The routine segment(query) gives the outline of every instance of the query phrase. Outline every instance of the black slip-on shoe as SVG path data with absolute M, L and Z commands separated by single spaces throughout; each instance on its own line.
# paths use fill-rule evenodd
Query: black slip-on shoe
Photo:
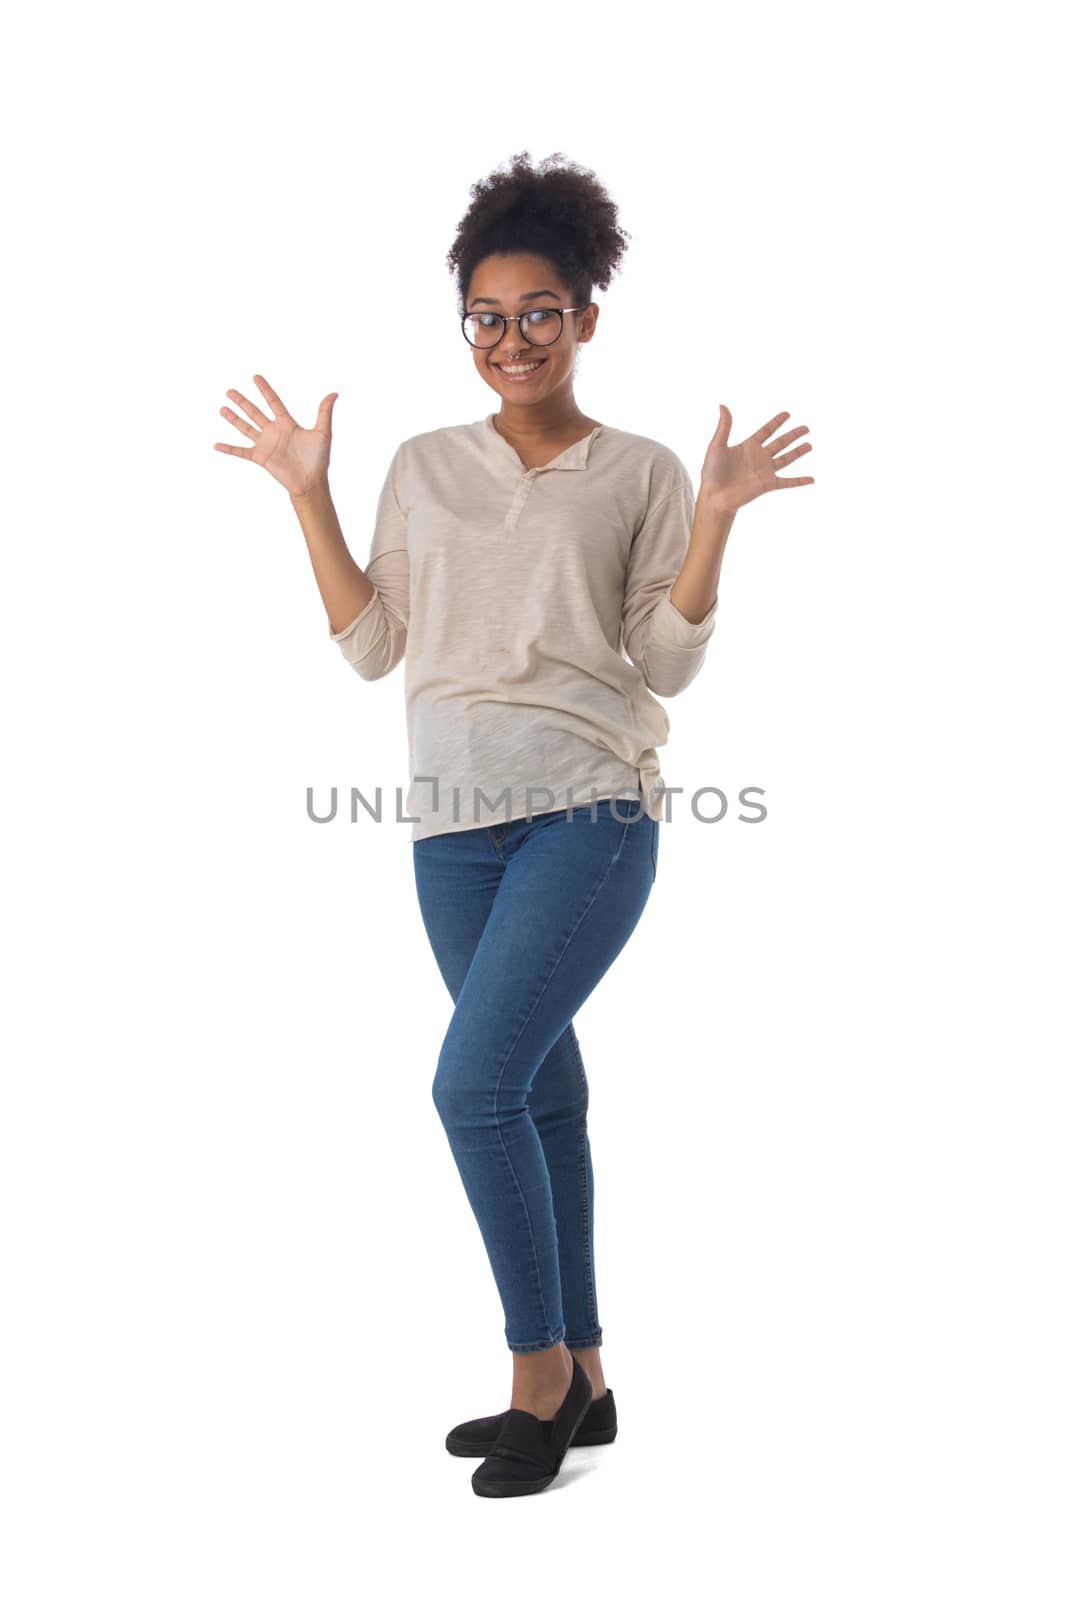
M 581 1365 L 574 1360 L 570 1386 L 555 1417 L 547 1420 L 538 1419 L 533 1413 L 517 1408 L 508 1409 L 494 1444 L 470 1479 L 475 1494 L 496 1497 L 511 1496 L 538 1492 L 554 1481 L 575 1433 L 591 1404 L 591 1384 Z
M 507 1412 L 469 1420 L 454 1427 L 448 1434 L 445 1441 L 446 1448 L 452 1455 L 465 1457 L 486 1456 L 498 1437 Z M 608 1387 L 604 1396 L 592 1401 L 571 1442 L 571 1447 L 604 1444 L 615 1441 L 617 1433 L 617 1419 L 615 1399 L 612 1388 Z

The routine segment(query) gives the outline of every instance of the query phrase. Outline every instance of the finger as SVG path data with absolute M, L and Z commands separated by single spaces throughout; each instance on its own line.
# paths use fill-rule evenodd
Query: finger
M 764 425 L 751 436 L 754 440 L 763 444 L 782 422 L 787 419 L 790 414 L 786 411 L 778 414 Z
M 250 417 L 262 428 L 266 428 L 275 419 L 266 416 L 254 402 L 250 400 L 239 391 L 231 389 L 226 392 L 229 398 L 235 400 Z
M 254 380 L 273 410 L 276 417 L 284 417 L 292 420 L 283 402 L 264 377 L 259 374 L 254 374 Z
M 800 426 L 783 435 L 778 439 L 773 441 L 769 448 L 772 457 L 779 451 L 810 430 L 805 426 Z
M 780 469 L 790 464 L 802 455 L 809 452 L 813 447 L 809 443 L 800 446 L 779 459 L 775 459 L 773 463 L 775 471 Z
M 223 407 L 219 409 L 223 416 L 249 438 L 258 439 L 261 435 L 246 420 L 240 417 L 228 407 Z
M 775 487 L 780 488 L 785 488 L 813 484 L 815 481 L 813 477 L 802 477 L 804 478 L 775 479 Z
M 243 457 L 250 460 L 254 460 L 254 454 L 253 450 L 247 447 L 241 447 L 223 443 L 215 443 L 213 447 L 219 451 Z

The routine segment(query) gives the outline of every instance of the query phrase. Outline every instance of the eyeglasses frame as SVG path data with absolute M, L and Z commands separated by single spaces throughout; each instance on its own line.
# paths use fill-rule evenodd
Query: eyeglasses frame
M 460 311 L 461 329 L 465 342 L 472 348 L 483 350 L 495 348 L 506 337 L 507 323 L 511 321 L 521 323 L 521 319 L 537 311 L 554 311 L 562 316 L 569 312 L 586 310 L 591 306 L 590 302 L 585 305 L 567 308 L 548 306 L 531 307 L 522 313 L 508 316 L 487 309 L 481 312 Z M 503 327 L 498 339 L 489 345 L 476 345 L 466 337 L 465 322 L 469 316 L 492 315 L 502 318 Z M 561 336 L 564 325 L 560 320 L 559 331 L 553 340 L 540 342 L 540 347 L 548 347 Z M 530 340 L 527 335 L 523 334 L 528 343 L 536 347 L 538 342 Z M 523 332 L 520 326 L 519 331 Z

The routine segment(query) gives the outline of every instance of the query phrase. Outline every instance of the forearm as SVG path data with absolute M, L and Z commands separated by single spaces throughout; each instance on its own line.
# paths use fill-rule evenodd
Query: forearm
M 696 502 L 693 523 L 686 555 L 670 593 L 670 600 L 688 621 L 696 623 L 705 617 L 717 599 L 720 570 L 726 544 L 736 513 L 722 511 L 715 507 L 701 486 Z
M 352 557 L 345 543 L 328 484 L 324 482 L 305 494 L 289 496 L 305 537 L 315 576 L 332 631 L 340 632 L 362 612 L 373 597 L 375 587 Z

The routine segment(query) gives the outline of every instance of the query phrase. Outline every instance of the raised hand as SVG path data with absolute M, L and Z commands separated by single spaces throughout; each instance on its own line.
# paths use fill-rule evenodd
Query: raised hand
M 815 481 L 813 477 L 777 478 L 776 472 L 813 448 L 809 442 L 784 455 L 779 453 L 808 430 L 806 426 L 796 427 L 769 444 L 770 435 L 790 416 L 788 412 L 779 413 L 744 441 L 733 446 L 727 443 L 733 419 L 727 407 L 720 404 L 720 417 L 717 429 L 709 445 L 701 473 L 701 494 L 722 511 L 733 512 L 768 491 L 811 484 Z
M 215 442 L 214 449 L 250 460 L 262 466 L 293 495 L 304 494 L 327 478 L 332 436 L 331 419 L 336 393 L 328 394 L 321 403 L 314 428 L 306 429 L 298 425 L 276 393 L 262 376 L 257 374 L 254 381 L 276 416 L 268 417 L 256 404 L 234 389 L 225 392 L 242 408 L 251 422 L 224 405 L 220 414 L 254 442 L 250 448 Z

